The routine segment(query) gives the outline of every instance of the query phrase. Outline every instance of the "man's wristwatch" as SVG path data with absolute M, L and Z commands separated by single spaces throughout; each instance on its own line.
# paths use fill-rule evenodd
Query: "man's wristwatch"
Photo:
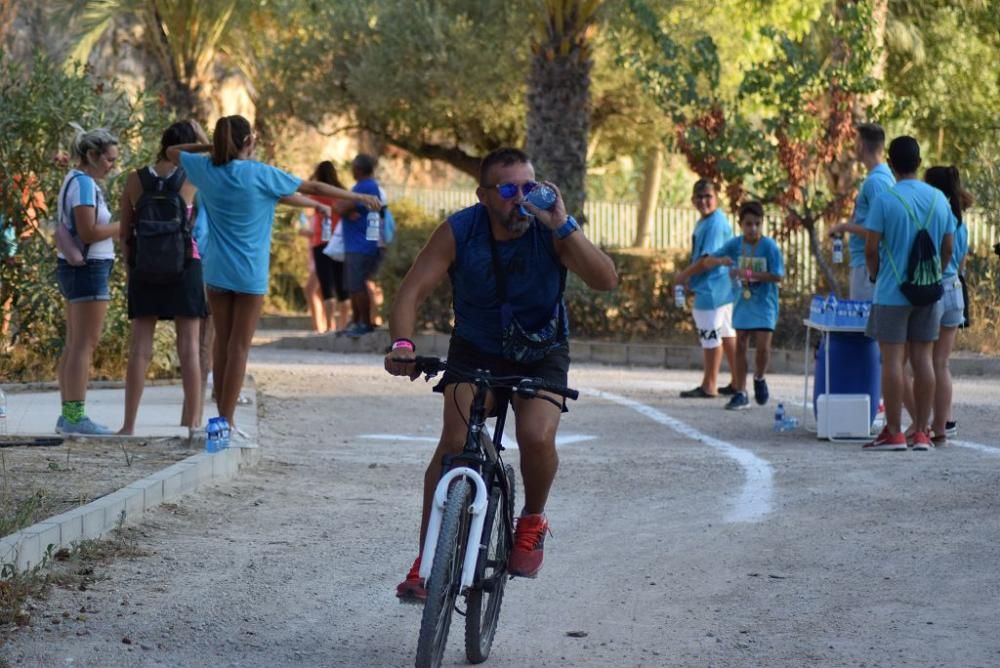
M 580 226 L 572 216 L 567 216 L 566 220 L 560 227 L 555 230 L 555 234 L 558 239 L 562 240 L 566 238 L 574 232 L 580 229 Z

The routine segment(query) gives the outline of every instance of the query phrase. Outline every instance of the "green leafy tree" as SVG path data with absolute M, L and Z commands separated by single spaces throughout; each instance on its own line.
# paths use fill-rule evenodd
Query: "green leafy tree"
M 689 49 L 683 49 L 660 29 L 648 7 L 636 0 L 632 7 L 645 22 L 659 51 L 652 62 L 636 56 L 631 63 L 662 107 L 674 119 L 677 145 L 695 172 L 721 182 L 733 208 L 748 193 L 783 210 L 786 233 L 799 228 L 806 230 L 812 253 L 829 287 L 835 291 L 839 283 L 820 248 L 820 222 L 840 218 L 849 206 L 854 189 L 831 190 L 826 171 L 852 141 L 855 100 L 876 88 L 870 73 L 876 54 L 868 29 L 872 9 L 866 1 L 852 2 L 822 16 L 808 33 L 798 39 L 769 27 L 761 33 L 774 44 L 774 56 L 746 68 L 736 95 L 730 99 L 720 94 L 720 64 L 714 40 L 707 36 L 698 39 Z M 847 51 L 838 58 L 830 57 L 834 46 Z
M 1000 131 L 995 111 L 1000 92 L 1000 4 L 994 0 L 893 0 L 889 5 L 886 39 L 888 58 L 885 81 L 887 91 L 886 114 L 895 120 L 891 126 L 921 139 L 925 164 L 971 164 L 974 150 L 985 142 L 996 142 Z

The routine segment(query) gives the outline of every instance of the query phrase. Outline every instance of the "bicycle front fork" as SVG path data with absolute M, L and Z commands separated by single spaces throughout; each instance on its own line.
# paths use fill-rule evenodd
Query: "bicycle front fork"
M 457 467 L 444 474 L 435 489 L 421 561 L 419 574 L 425 581 L 429 578 L 432 568 L 444 510 L 451 482 L 458 477 L 467 478 L 475 487 L 475 494 L 471 506 L 472 519 L 464 555 L 461 582 L 461 590 L 467 589 L 473 583 L 488 503 L 488 496 L 485 483 L 478 471 L 465 467 Z

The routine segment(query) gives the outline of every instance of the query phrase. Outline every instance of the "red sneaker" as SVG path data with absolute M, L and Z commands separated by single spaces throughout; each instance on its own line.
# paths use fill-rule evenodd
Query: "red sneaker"
M 934 446 L 931 440 L 928 436 L 926 432 L 918 431 L 913 435 L 912 444 L 913 451 L 928 451 L 934 447 Z
M 546 517 L 542 514 L 530 514 L 519 517 L 516 524 L 514 543 L 510 557 L 509 570 L 511 575 L 528 578 L 535 578 L 542 567 L 545 534 L 550 530 Z
M 867 443 L 863 446 L 863 450 L 870 451 L 903 451 L 907 450 L 907 443 L 905 434 L 901 432 L 893 434 L 889 432 L 888 427 L 884 427 L 878 437 L 871 442 Z
M 427 595 L 424 579 L 419 576 L 419 571 L 422 557 L 418 556 L 413 563 L 410 570 L 403 582 L 398 585 L 396 589 L 396 595 L 401 602 L 422 604 L 426 601 Z

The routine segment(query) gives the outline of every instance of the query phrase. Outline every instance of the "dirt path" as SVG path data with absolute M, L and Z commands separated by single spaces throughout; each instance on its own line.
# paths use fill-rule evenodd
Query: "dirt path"
M 560 473 L 549 508 L 553 534 L 546 542 L 546 567 L 536 581 L 514 580 L 508 588 L 492 658 L 493 666 L 994 666 L 1000 662 L 996 620 L 1000 618 L 1000 497 L 1000 450 L 993 434 L 1000 389 L 992 382 L 958 382 L 958 413 L 964 440 L 983 449 L 958 445 L 930 453 L 861 453 L 856 446 L 823 444 L 803 433 L 771 434 L 769 409 L 727 414 L 718 402 L 681 401 L 675 392 L 692 384 L 695 373 L 580 367 L 570 376 L 574 386 L 593 391 L 572 407 L 563 424 Z M 139 543 L 151 556 L 117 560 L 86 592 L 56 590 L 43 608 L 57 624 L 38 624 L 15 632 L 0 654 L 11 666 L 341 666 L 353 668 L 412 665 L 419 610 L 398 604 L 391 593 L 415 554 L 420 478 L 437 433 L 441 400 L 422 381 L 412 384 L 378 373 L 377 358 L 255 349 L 252 370 L 258 384 L 263 464 L 243 477 L 150 514 Z M 773 378 L 772 393 L 788 400 L 801 395 L 800 378 Z M 444 665 L 465 665 L 457 619 Z

